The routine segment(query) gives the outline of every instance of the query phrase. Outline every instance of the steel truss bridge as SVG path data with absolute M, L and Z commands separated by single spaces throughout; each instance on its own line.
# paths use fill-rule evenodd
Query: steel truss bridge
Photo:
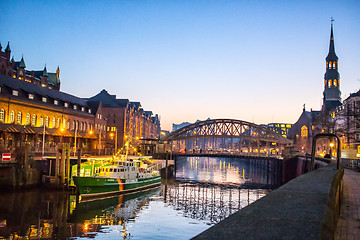
M 292 144 L 292 141 L 262 126 L 252 123 L 240 120 L 230 119 L 211 119 L 186 126 L 173 132 L 167 136 L 166 140 L 171 143 L 171 148 L 173 153 L 198 154 L 229 154 L 249 156 L 275 156 L 281 153 L 284 148 Z

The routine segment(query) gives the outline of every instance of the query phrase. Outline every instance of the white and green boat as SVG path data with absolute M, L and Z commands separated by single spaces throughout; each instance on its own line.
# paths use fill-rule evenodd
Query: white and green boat
M 95 176 L 73 176 L 73 180 L 82 199 L 96 197 L 100 197 L 113 194 L 131 192 L 154 187 L 160 185 L 161 179 L 158 169 L 155 168 L 138 160 L 128 160 L 124 161 L 117 161 L 113 164 L 100 167 Z

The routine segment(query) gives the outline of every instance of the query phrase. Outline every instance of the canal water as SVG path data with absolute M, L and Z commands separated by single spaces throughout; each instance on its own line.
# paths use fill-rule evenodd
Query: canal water
M 35 190 L 22 192 L 0 192 L 0 239 L 161 239 L 188 239 L 200 233 L 235 212 L 264 196 L 273 189 L 279 186 L 280 181 L 275 161 L 256 159 L 220 158 L 206 157 L 180 157 L 176 159 L 175 175 L 173 179 L 163 180 L 160 187 L 141 192 L 84 202 L 80 201 L 77 196 L 57 192 Z

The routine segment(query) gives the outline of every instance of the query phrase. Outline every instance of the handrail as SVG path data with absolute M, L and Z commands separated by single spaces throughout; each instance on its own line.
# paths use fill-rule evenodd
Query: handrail
M 315 135 L 312 142 L 312 149 L 311 158 L 310 171 L 314 170 L 315 166 L 315 159 L 316 143 L 319 138 L 326 137 L 333 137 L 337 139 L 337 169 L 339 169 L 341 155 L 340 146 L 340 141 L 339 137 L 335 134 L 331 133 L 320 133 L 316 135 Z

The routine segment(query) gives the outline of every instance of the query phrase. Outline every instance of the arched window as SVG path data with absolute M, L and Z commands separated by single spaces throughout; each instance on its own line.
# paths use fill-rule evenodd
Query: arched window
M 55 128 L 56 124 L 56 120 L 54 116 L 52 119 L 52 128 Z
M 26 125 L 30 125 L 31 115 L 30 113 L 27 113 L 26 118 Z
M 337 81 L 338 80 L 334 79 L 334 83 L 333 81 L 335 87 L 337 87 Z
M 5 120 L 5 110 L 4 109 L 0 109 L 0 122 L 4 122 Z
M 62 127 L 64 130 L 66 127 L 66 119 L 64 117 Z
M 332 67 L 332 62 L 330 60 L 329 65 L 330 70 Z
M 13 123 L 15 119 L 14 120 L 15 114 L 14 110 L 11 110 L 10 117 L 10 123 Z
M 18 124 L 22 124 L 22 115 L 21 111 L 18 111 L 17 115 L 17 119 L 16 123 Z
M 84 131 L 87 131 L 87 123 L 85 121 L 84 126 Z
M 331 87 L 332 85 L 332 80 L 330 78 L 328 81 L 328 87 Z
M 35 126 L 36 126 L 36 117 L 37 119 L 36 114 L 33 114 L 32 119 L 32 125 Z
M 74 119 L 72 125 L 72 130 L 76 129 L 76 125 L 75 127 L 76 123 Z
M 40 116 L 40 126 L 43 126 L 44 124 L 44 120 L 43 116 Z
M 68 120 L 67 124 L 67 128 L 69 131 L 70 127 L 70 120 Z

